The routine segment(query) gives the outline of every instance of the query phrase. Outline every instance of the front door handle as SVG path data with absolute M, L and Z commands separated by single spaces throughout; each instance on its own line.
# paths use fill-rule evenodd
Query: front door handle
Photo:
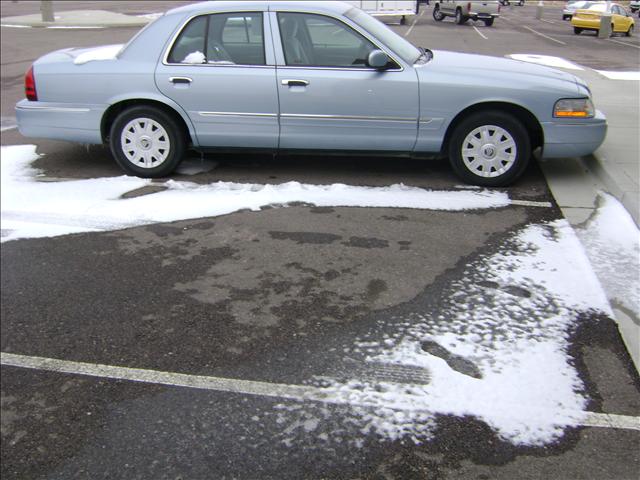
M 295 86 L 308 86 L 310 82 L 306 80 L 296 79 L 283 79 L 281 82 L 282 85 Z
M 186 77 L 171 77 L 170 76 L 169 81 L 174 84 L 189 84 L 193 81 L 192 78 Z

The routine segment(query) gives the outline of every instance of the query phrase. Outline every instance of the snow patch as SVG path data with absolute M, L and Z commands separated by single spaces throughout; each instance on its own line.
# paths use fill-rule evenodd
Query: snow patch
M 204 54 L 203 53 L 199 51 L 195 51 L 195 52 L 190 53 L 186 56 L 182 62 L 182 63 L 195 64 L 201 64 L 206 62 L 206 58 Z
M 599 74 L 607 78 L 615 80 L 623 80 L 636 81 L 640 81 L 640 71 L 604 71 L 596 70 Z
M 540 445 L 554 441 L 562 435 L 565 427 L 582 422 L 587 404 L 582 383 L 567 353 L 569 336 L 582 312 L 598 312 L 611 315 L 609 304 L 572 229 L 565 220 L 529 226 L 503 245 L 500 252 L 470 264 L 459 280 L 446 287 L 433 311 L 416 313 L 399 320 L 397 332 L 388 338 L 388 319 L 364 338 L 359 338 L 345 354 L 351 357 L 361 355 L 365 362 L 423 368 L 432 378 L 428 384 L 399 384 L 357 380 L 344 381 L 323 379 L 329 401 L 352 403 L 352 421 L 359 421 L 363 432 L 375 432 L 388 440 L 405 438 L 419 444 L 432 438 L 438 415 L 473 416 L 489 424 L 502 439 L 518 445 Z M 428 353 L 421 348 L 424 342 L 436 343 L 449 354 L 448 358 Z M 480 375 L 469 375 L 453 361 L 454 356 L 474 365 Z
M 111 230 L 146 224 L 223 215 L 246 209 L 257 211 L 268 205 L 285 206 L 296 201 L 318 206 L 349 207 L 391 207 L 457 211 L 473 209 L 503 208 L 511 203 L 507 194 L 490 190 L 433 191 L 399 184 L 386 187 L 363 187 L 340 184 L 324 185 L 312 185 L 295 182 L 273 185 L 218 182 L 206 185 L 170 180 L 162 184 L 167 190 L 149 195 L 125 199 L 120 198 L 124 193 L 149 185 L 152 181 L 128 176 L 57 182 L 36 182 L 38 171 L 31 167 L 31 163 L 38 158 L 33 145 L 2 147 L 1 194 L 1 224 L 5 232 L 2 241 L 84 231 Z M 39 225 L 57 225 L 40 229 Z
M 601 193 L 598 199 L 599 205 L 594 216 L 589 220 L 583 228 L 577 229 L 577 233 L 592 261 L 593 267 L 610 299 L 628 311 L 632 312 L 636 318 L 640 318 L 640 232 L 632 218 L 622 204 L 609 194 Z
M 91 61 L 114 60 L 125 44 L 115 44 L 106 46 L 98 47 L 91 49 L 80 54 L 74 59 L 74 64 L 78 65 L 87 63 Z
M 583 70 L 583 68 L 578 65 L 560 57 L 532 54 L 514 54 L 506 56 L 515 60 L 516 60 L 548 66 L 550 67 L 561 68 L 576 70 Z

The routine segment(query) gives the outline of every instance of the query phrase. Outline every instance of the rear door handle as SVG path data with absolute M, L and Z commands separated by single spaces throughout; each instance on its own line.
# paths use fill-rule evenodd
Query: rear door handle
M 169 81 L 174 84 L 189 84 L 193 81 L 192 78 L 186 77 L 171 77 L 170 76 Z
M 308 86 L 310 82 L 306 80 L 296 79 L 283 79 L 281 82 L 282 85 L 295 86 Z

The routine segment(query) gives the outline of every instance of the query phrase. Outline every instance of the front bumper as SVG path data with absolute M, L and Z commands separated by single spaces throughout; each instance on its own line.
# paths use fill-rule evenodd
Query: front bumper
M 607 130 L 607 125 L 606 118 L 602 112 L 596 111 L 595 118 L 572 122 L 562 121 L 541 122 L 545 139 L 542 154 L 542 158 L 557 158 L 576 157 L 588 155 L 594 152 L 603 142 L 605 138 Z
M 26 137 L 55 139 L 88 144 L 103 144 L 100 129 L 100 124 L 102 116 L 105 110 L 105 106 L 99 105 L 75 105 L 47 102 L 31 101 L 24 99 L 17 103 L 15 108 L 18 127 L 21 134 Z

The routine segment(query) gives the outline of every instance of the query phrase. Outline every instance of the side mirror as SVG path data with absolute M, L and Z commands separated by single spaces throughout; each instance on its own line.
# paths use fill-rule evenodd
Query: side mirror
M 380 50 L 373 50 L 368 54 L 367 62 L 368 66 L 374 68 L 378 69 L 382 69 L 388 64 L 389 58 L 387 54 Z

